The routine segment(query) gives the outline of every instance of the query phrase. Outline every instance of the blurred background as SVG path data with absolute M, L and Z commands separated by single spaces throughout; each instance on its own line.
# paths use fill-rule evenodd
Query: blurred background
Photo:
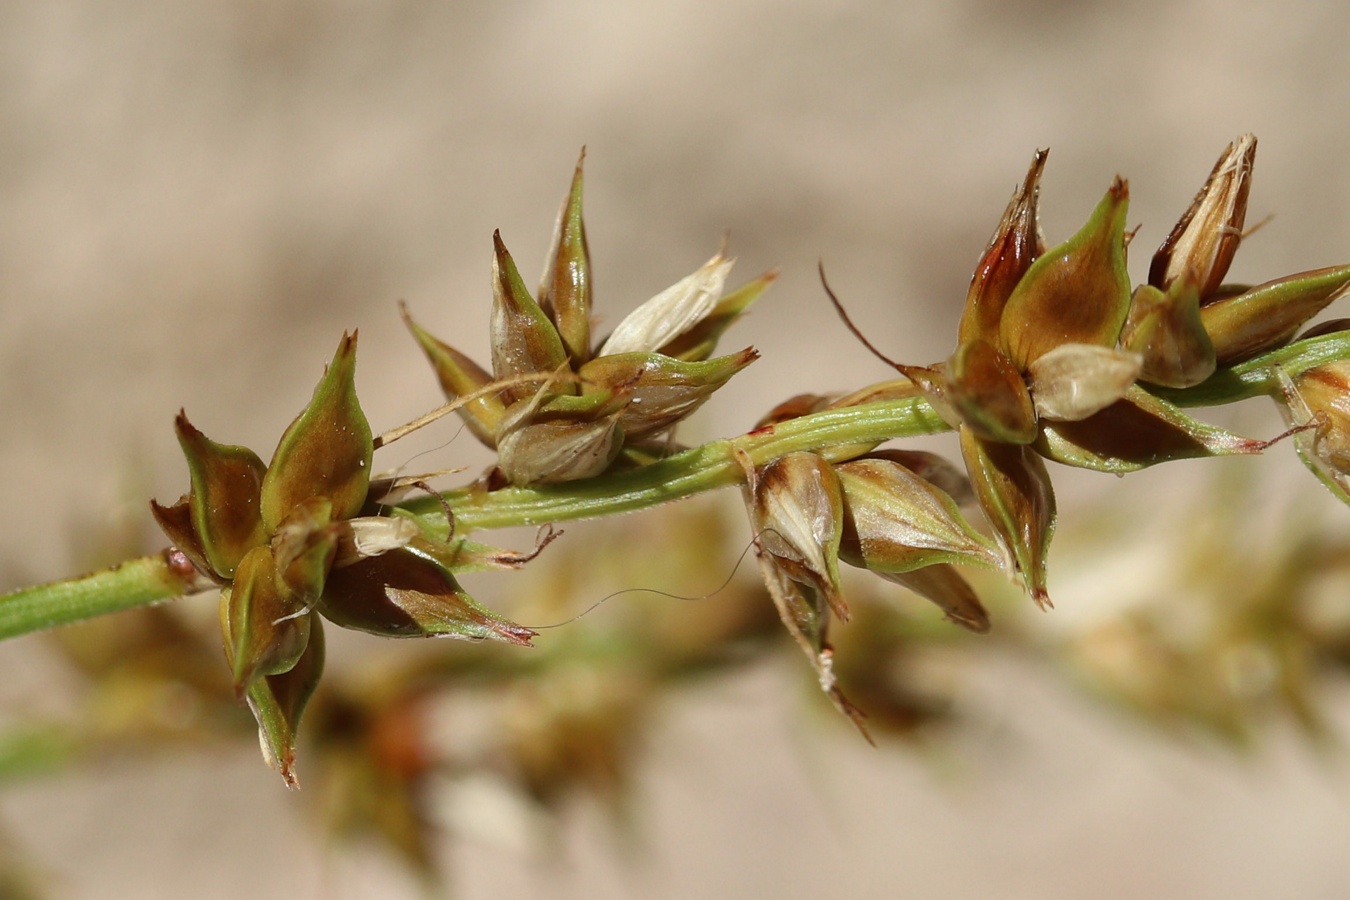
M 1040 211 L 1051 243 L 1075 231 L 1117 172 L 1130 179 L 1135 281 L 1227 142 L 1247 130 L 1260 137 L 1249 221 L 1276 216 L 1243 246 L 1229 279 L 1254 282 L 1350 259 L 1349 82 L 1342 53 L 1350 12 L 1339 2 L 962 2 L 464 3 L 243 0 L 203 3 L 18 0 L 0 5 L 0 461 L 7 475 L 0 531 L 0 590 L 54 578 L 161 545 L 146 527 L 145 497 L 174 501 L 188 482 L 170 422 L 180 406 L 213 438 L 269 451 L 304 402 L 344 329 L 361 328 L 359 390 L 377 432 L 440 403 L 434 380 L 396 314 L 399 299 L 437 336 L 486 361 L 491 232 L 498 229 L 531 283 L 577 156 L 586 147 L 586 215 L 599 319 L 606 324 L 703 263 L 728 234 L 736 284 L 777 266 L 782 277 L 721 346 L 755 345 L 763 354 L 680 432 L 686 442 L 738 433 L 791 393 L 850 389 L 888 377 L 837 321 L 817 283 L 818 259 L 868 337 L 896 358 L 924 364 L 948 355 L 971 269 L 1036 148 L 1051 147 Z M 812 704 L 807 667 L 791 656 L 671 691 L 643 724 L 620 826 L 589 794 L 565 805 L 552 839 L 538 840 L 530 811 L 495 782 L 467 779 L 436 790 L 434 855 L 460 896 L 1012 897 L 1259 896 L 1344 897 L 1350 889 L 1343 837 L 1350 829 L 1350 693 L 1337 677 L 1313 677 L 1295 703 L 1283 679 L 1266 706 L 1235 730 L 1131 714 L 1082 687 L 1114 644 L 1095 629 L 1133 604 L 1155 604 L 1191 622 L 1178 566 L 1212 574 L 1211 605 L 1259 582 L 1278 600 L 1283 548 L 1314 534 L 1337 560 L 1348 514 L 1280 447 L 1261 459 L 1181 464 L 1119 480 L 1057 469 L 1063 514 L 1051 561 L 1052 615 L 996 603 L 995 636 L 925 658 L 911 682 L 940 694 L 950 715 L 938 729 L 872 749 Z M 157 754 L 119 754 L 42 777 L 9 779 L 0 798 L 0 834 L 37 882 L 61 897 L 418 896 L 419 885 L 393 853 L 328 840 L 311 800 L 325 776 L 299 761 L 305 791 L 288 795 L 242 727 L 238 739 Z M 0 645 L 2 721 L 79 715 L 88 687 L 46 637 Z M 645 585 L 696 596 L 720 585 L 748 538 L 732 496 L 722 554 Z M 488 455 L 449 425 L 379 464 L 480 468 Z M 410 650 L 344 634 L 331 639 L 335 671 Z M 1276 411 L 1261 403 L 1214 418 L 1257 435 L 1279 431 Z M 630 553 L 662 558 L 665 527 L 649 514 L 627 532 Z M 1340 575 L 1315 589 L 1334 619 L 1350 586 Z M 505 608 L 515 588 L 501 578 L 474 588 L 483 602 Z M 547 550 L 585 567 L 585 529 Z M 211 623 L 214 602 L 200 597 L 185 617 Z M 579 590 L 590 601 L 644 576 Z

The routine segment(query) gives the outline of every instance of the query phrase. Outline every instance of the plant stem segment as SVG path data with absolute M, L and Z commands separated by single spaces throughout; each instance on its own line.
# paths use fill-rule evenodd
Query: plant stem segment
M 834 460 L 857 456 L 866 445 L 949 430 L 947 425 L 923 399 L 911 398 L 829 410 L 794 419 L 727 440 L 717 440 L 634 470 L 565 484 L 506 488 L 489 492 L 468 488 L 448 492 L 443 496 L 453 510 L 456 533 L 463 535 L 478 530 L 534 525 L 634 511 L 742 482 L 743 470 L 733 459 L 732 449 L 742 449 L 757 467 L 793 451 L 814 451 Z M 0 597 L 0 639 L 7 638 L 165 600 L 209 586 L 172 549 L 160 554 L 128 561 L 96 573 L 20 590 Z M 1350 358 L 1350 332 L 1338 332 L 1303 340 L 1219 372 L 1204 383 L 1184 390 L 1157 390 L 1156 394 L 1183 407 L 1216 406 L 1280 392 L 1274 366 L 1300 371 L 1331 360 Z M 419 498 L 400 505 L 399 514 L 412 515 L 432 530 L 447 531 L 447 521 L 438 498 Z
M 505 488 L 489 492 L 467 489 L 444 494 L 454 513 L 456 532 L 462 535 L 473 531 L 595 517 L 645 508 L 742 482 L 743 470 L 732 457 L 733 446 L 745 451 L 757 466 L 793 451 L 811 450 L 830 458 L 841 451 L 847 456 L 858 455 L 858 445 L 871 445 L 896 438 L 948 431 L 949 426 L 922 399 L 912 398 L 821 412 L 777 424 L 730 440 L 717 440 L 632 471 L 563 484 Z M 436 498 L 420 498 L 401 505 L 404 510 L 418 517 L 424 526 L 444 532 L 447 522 Z
M 111 568 L 75 578 L 24 589 L 0 597 L 0 640 L 131 608 L 148 605 L 201 589 L 201 580 L 190 564 L 175 551 L 169 550 L 156 555 L 129 560 Z

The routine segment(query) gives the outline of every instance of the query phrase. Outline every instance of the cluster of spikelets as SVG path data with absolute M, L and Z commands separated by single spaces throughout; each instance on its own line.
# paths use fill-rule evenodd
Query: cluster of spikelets
M 172 506 L 151 505 L 156 521 L 198 572 L 221 589 L 220 624 L 235 686 L 257 717 L 267 758 L 292 784 L 295 729 L 323 671 L 324 642 L 318 614 L 342 627 L 393 637 L 442 636 L 528 645 L 534 633 L 483 608 L 457 583 L 456 573 L 520 566 L 531 557 L 430 533 L 386 504 L 405 480 L 371 479 L 373 449 L 388 439 L 374 437 L 354 391 L 356 335 L 345 335 L 308 408 L 290 425 L 267 466 L 248 448 L 219 444 L 202 435 L 180 412 L 175 424 L 191 475 L 191 491 Z M 723 286 L 733 261 L 720 255 L 634 311 L 594 352 L 590 345 L 590 273 L 581 209 L 581 166 L 564 206 L 538 302 L 530 295 L 499 235 L 494 235 L 492 343 L 493 375 L 404 317 L 474 434 L 497 451 L 499 461 L 483 485 L 551 483 L 593 477 L 612 469 L 637 466 L 672 451 L 674 444 L 660 438 L 758 355 L 751 349 L 710 360 L 719 335 L 772 283 L 772 272 L 723 297 Z
M 1132 290 L 1126 268 L 1128 186 L 1117 177 L 1080 232 L 1048 250 L 1037 223 L 1037 196 L 1046 154 L 1040 151 L 1014 195 L 971 281 L 952 356 L 931 367 L 891 363 L 904 378 L 835 401 L 808 395 L 791 399 L 765 421 L 776 422 L 823 408 L 921 394 L 958 434 L 966 477 L 939 457 L 884 449 L 834 463 L 817 453 L 795 453 L 746 472 L 751 514 L 758 535 L 764 577 L 784 621 L 817 667 L 822 686 L 856 723 L 860 715 L 836 688 L 827 633 L 829 618 L 849 616 L 839 589 L 838 560 L 868 569 L 932 599 L 955 623 L 986 632 L 990 618 L 954 564 L 1005 568 L 1021 580 L 1030 596 L 1047 608 L 1046 557 L 1055 522 L 1055 497 L 1045 459 L 1118 475 L 1169 460 L 1259 452 L 1269 445 L 1199 422 L 1160 394 L 1190 388 L 1291 341 L 1299 327 L 1350 287 L 1350 266 L 1319 269 L 1252 286 L 1223 283 L 1243 232 L 1256 139 L 1246 135 L 1225 149 L 1202 189 L 1153 257 L 1148 282 Z M 1347 364 L 1336 362 L 1299 372 L 1282 372 L 1284 402 L 1306 461 L 1344 497 Z M 961 514 L 959 501 L 972 495 L 991 528 L 998 548 Z
M 734 261 L 719 252 L 699 269 L 640 306 L 593 348 L 591 332 L 591 273 L 582 213 L 582 171 L 579 164 L 561 213 L 537 298 L 530 294 L 499 234 L 495 234 L 492 274 L 491 374 L 454 348 L 432 337 L 404 312 L 405 319 L 432 364 L 448 398 L 473 397 L 460 410 L 470 430 L 498 455 L 496 473 L 514 485 L 554 483 L 593 477 L 618 467 L 641 465 L 670 452 L 668 432 L 759 356 L 752 348 L 710 359 L 720 336 L 773 281 L 772 272 L 723 297 L 723 288 Z
M 1243 235 L 1255 140 L 1247 135 L 1227 148 L 1192 204 L 1153 257 L 1147 282 L 1132 290 L 1126 269 L 1128 186 L 1117 178 L 1078 234 L 1048 249 L 1037 225 L 1037 195 L 1046 153 L 1038 153 L 975 270 L 951 357 L 932 366 L 895 365 L 901 377 L 837 398 L 803 394 L 777 406 L 751 433 L 758 436 L 818 411 L 856 409 L 860 416 L 900 401 L 926 403 L 959 437 L 965 471 L 932 454 L 842 442 L 763 460 L 730 441 L 727 452 L 739 466 L 763 577 L 783 622 L 815 666 L 823 689 L 860 727 L 862 717 L 837 686 L 828 634 L 831 619 L 850 616 L 838 579 L 840 561 L 872 571 L 934 601 L 953 621 L 976 632 L 989 629 L 989 617 L 956 565 L 1008 570 L 1046 607 L 1046 554 L 1055 523 L 1054 496 L 1045 460 L 1120 474 L 1168 460 L 1258 452 L 1269 445 L 1202 423 L 1182 410 L 1188 390 L 1260 368 L 1278 372 L 1279 394 L 1306 462 L 1345 500 L 1350 458 L 1345 402 L 1350 364 L 1333 359 L 1284 368 L 1273 358 L 1305 322 L 1350 287 L 1350 266 L 1305 272 L 1252 287 L 1222 281 Z M 199 572 L 222 590 L 221 623 L 236 690 L 250 700 L 269 759 L 291 780 L 296 727 L 323 668 L 321 616 L 340 626 L 391 636 L 447 636 L 528 644 L 534 633 L 481 607 L 457 584 L 457 572 L 519 566 L 529 558 L 473 543 L 456 526 L 453 502 L 444 507 L 449 536 L 390 503 L 392 482 L 370 477 L 374 438 L 354 392 L 355 335 L 344 338 L 308 409 L 288 428 L 268 466 L 250 450 L 210 442 L 180 415 L 176 427 L 191 471 L 191 492 L 172 507 L 153 506 L 159 524 Z M 757 357 L 753 349 L 713 358 L 717 340 L 773 280 L 771 273 L 723 296 L 731 261 L 721 254 L 632 313 L 602 342 L 592 341 L 590 269 L 581 209 L 582 176 L 578 165 L 537 295 L 530 295 L 500 237 L 494 234 L 491 372 L 405 318 L 450 400 L 475 435 L 497 453 L 497 464 L 472 488 L 479 492 L 584 481 L 598 491 L 613 474 L 640 469 L 677 452 L 672 428 Z M 965 516 L 977 504 L 993 538 Z

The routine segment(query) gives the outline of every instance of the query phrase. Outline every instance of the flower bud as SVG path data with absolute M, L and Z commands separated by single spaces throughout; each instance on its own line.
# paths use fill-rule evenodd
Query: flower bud
M 1148 283 L 1164 292 L 1177 281 L 1188 277 L 1195 282 L 1201 302 L 1207 302 L 1219 287 L 1242 238 L 1257 138 L 1246 133 L 1229 145 L 1216 163 L 1204 185 L 1154 256 L 1150 268 Z
M 959 342 L 980 339 L 993 343 L 997 341 L 1000 321 L 1008 298 L 1034 261 L 1044 250 L 1037 215 L 1039 184 L 1049 150 L 1038 150 L 1023 183 L 1015 190 L 1001 221 L 974 274 L 968 292 L 958 333 Z
M 547 397 L 547 385 L 532 398 L 518 402 L 508 409 L 497 437 L 498 465 L 512 484 L 554 483 L 592 477 L 601 473 L 612 463 L 622 449 L 624 436 L 619 419 L 625 400 L 598 393 L 579 397 L 563 396 Z
M 1124 225 L 1128 208 L 1128 186 L 1118 177 L 1081 230 L 1066 242 L 1046 252 L 1033 263 L 1009 297 L 999 324 L 1000 347 L 1019 371 L 1025 372 L 1029 364 L 1054 347 L 1067 343 L 1081 343 L 1115 347 L 1128 312 L 1130 297 L 1129 277 L 1125 267 Z
M 613 355 L 632 352 L 653 352 L 673 341 L 693 328 L 711 314 L 721 297 L 726 278 L 734 263 L 719 252 L 695 272 L 645 302 L 622 320 L 605 342 L 598 355 Z
M 888 460 L 898 464 L 951 498 L 959 507 L 974 504 L 975 498 L 970 482 L 964 470 L 937 453 L 889 447 L 868 453 L 866 458 Z
M 1299 432 L 1294 437 L 1295 447 L 1306 466 L 1343 502 L 1350 503 L 1350 361 L 1336 360 L 1310 368 L 1295 375 L 1277 368 L 1284 394 L 1284 413 L 1292 426 L 1316 426 Z
M 1119 400 L 1134 383 L 1142 367 L 1142 357 L 1138 354 L 1097 345 L 1069 343 L 1061 345 L 1043 354 L 1031 363 L 1028 372 L 1030 390 L 1038 417 L 1048 420 L 1073 421 L 1085 419 Z
M 584 147 L 576 166 L 570 190 L 557 219 L 550 251 L 539 290 L 539 306 L 554 322 L 566 353 L 576 366 L 586 362 L 590 353 L 590 319 L 591 297 L 590 263 L 582 214 L 583 163 L 585 154 Z
M 1192 277 L 1183 277 L 1173 281 L 1165 292 L 1151 285 L 1139 285 L 1132 297 L 1129 315 L 1120 338 L 1120 348 L 1142 355 L 1140 379 L 1151 384 L 1175 388 L 1191 387 L 1205 380 L 1216 370 L 1216 359 L 1214 346 L 1204 326 L 1200 311 L 1200 297 Z
M 499 465 L 510 483 L 517 485 L 557 483 L 594 477 L 604 472 L 617 457 L 624 443 L 617 413 L 605 418 L 590 421 L 562 418 L 550 421 L 536 421 L 505 433 L 499 440 Z
M 1200 314 L 1205 329 L 1212 339 L 1219 366 L 1231 365 L 1287 343 L 1308 320 L 1344 294 L 1350 286 L 1350 265 L 1313 270 L 1271 281 L 1201 307 Z
M 848 609 L 839 588 L 838 557 L 843 511 L 842 489 L 834 470 L 824 458 L 812 453 L 798 452 L 780 457 L 757 471 L 751 489 L 750 515 L 759 546 L 789 578 L 819 591 L 839 619 L 848 620 Z
M 951 497 L 898 462 L 887 458 L 860 458 L 836 465 L 835 470 L 844 495 L 844 515 L 839 557 L 846 562 L 875 572 L 904 573 L 937 564 L 960 563 L 998 569 L 1002 561 L 1001 553 L 962 515 Z
M 338 540 L 335 557 L 332 563 L 334 567 L 350 565 L 363 559 L 379 555 L 407 546 L 422 534 L 416 522 L 411 519 L 400 516 L 357 517 L 334 525 Z

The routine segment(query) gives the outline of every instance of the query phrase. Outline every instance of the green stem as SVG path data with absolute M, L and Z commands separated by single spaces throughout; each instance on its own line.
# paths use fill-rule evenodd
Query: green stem
M 456 529 L 461 535 L 479 530 L 589 518 L 637 510 L 741 482 L 743 475 L 730 450 L 735 446 L 745 451 L 756 466 L 793 451 L 816 451 L 828 457 L 858 455 L 860 445 L 947 431 L 949 427 L 924 399 L 910 398 L 814 413 L 730 440 L 714 441 L 630 472 L 560 485 L 505 488 L 490 492 L 465 489 L 444 494 L 454 512 Z M 1273 366 L 1294 372 L 1350 356 L 1350 332 L 1341 332 L 1307 339 L 1219 371 L 1204 383 L 1184 390 L 1155 389 L 1156 394 L 1180 406 L 1191 407 L 1224 405 L 1260 396 L 1278 396 L 1280 388 Z M 402 509 L 418 517 L 422 525 L 443 534 L 446 526 L 443 510 L 435 498 L 420 498 L 402 504 Z
M 490 492 L 464 488 L 446 493 L 459 532 L 548 523 L 632 511 L 740 483 L 744 476 L 732 450 L 741 449 L 756 466 L 793 451 L 815 451 L 833 459 L 857 455 L 868 445 L 947 430 L 947 426 L 923 399 L 910 398 L 814 413 L 731 439 L 714 441 L 635 470 L 562 485 L 505 488 Z M 166 553 L 128 561 L 105 571 L 0 595 L 0 639 L 162 601 L 202 587 L 201 580 Z M 1306 339 L 1219 372 L 1202 384 L 1185 390 L 1156 390 L 1158 395 L 1180 406 L 1218 406 L 1264 395 L 1279 396 L 1273 365 L 1295 373 L 1333 360 L 1350 359 L 1350 331 Z M 444 513 L 436 498 L 418 498 L 400 507 L 433 529 L 446 527 Z
M 641 509 L 742 482 L 742 471 L 732 453 L 733 447 L 744 451 L 756 466 L 793 451 L 818 451 L 829 457 L 841 454 L 853 457 L 868 446 L 888 440 L 946 431 L 949 427 L 922 398 L 910 398 L 827 411 L 797 418 L 732 439 L 714 441 L 631 471 L 566 484 L 503 488 L 490 492 L 465 489 L 444 494 L 454 513 L 456 530 L 460 535 L 479 530 L 589 518 Z M 423 525 L 443 533 L 447 522 L 437 498 L 419 498 L 400 505 L 402 509 L 418 517 Z
M 24 589 L 0 597 L 0 639 L 16 636 L 131 608 L 148 605 L 181 595 L 198 586 L 199 578 L 186 561 L 179 565 L 171 564 L 171 556 L 178 556 L 172 550 L 157 555 L 130 560 L 105 570 L 74 578 Z

